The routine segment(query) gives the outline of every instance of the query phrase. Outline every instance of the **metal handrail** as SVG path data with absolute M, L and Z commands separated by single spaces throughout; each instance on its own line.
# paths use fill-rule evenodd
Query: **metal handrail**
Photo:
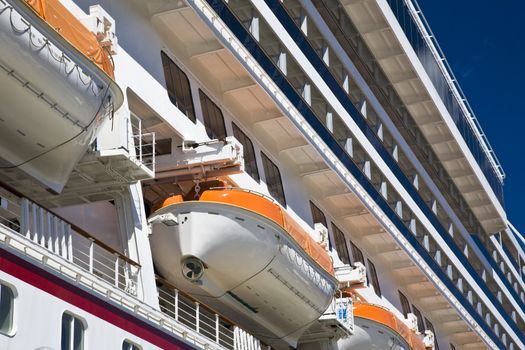
M 83 229 L 76 225 L 72 223 L 60 215 L 56 213 L 44 206 L 38 204 L 38 206 L 47 211 L 51 213 L 56 217 L 66 223 L 70 225 L 72 229 L 80 235 L 92 241 L 98 245 L 112 254 L 116 255 L 120 259 L 140 269 L 141 265 L 128 257 L 119 252 L 105 243 L 101 241 Z M 20 198 L 25 198 L 34 203 L 38 203 L 32 199 L 28 196 L 22 193 L 10 186 L 0 181 L 0 188 L 3 188 L 12 194 Z
M 483 130 L 475 114 L 457 80 L 448 61 L 447 60 L 418 3 L 417 0 L 404 0 L 422 35 L 434 57 L 437 64 L 441 70 L 454 96 L 466 115 L 466 118 L 483 148 L 501 182 L 505 179 L 506 175 L 502 166 Z

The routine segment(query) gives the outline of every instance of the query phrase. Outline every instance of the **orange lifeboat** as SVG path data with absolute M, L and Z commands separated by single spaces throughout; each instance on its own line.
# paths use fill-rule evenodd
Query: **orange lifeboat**
M 18 168 L 33 176 L 54 192 L 60 192 L 74 167 L 97 135 L 103 122 L 123 103 L 123 93 L 113 80 L 114 73 L 110 55 L 87 28 L 57 0 L 8 0 L 0 3 L 0 68 L 5 74 L 0 74 L 1 125 L 0 130 L 0 166 Z
M 343 339 L 338 342 L 339 349 L 363 350 L 374 349 L 397 349 L 426 350 L 433 349 L 433 335 L 424 338 L 408 327 L 403 320 L 399 318 L 389 310 L 380 306 L 364 302 L 354 301 L 353 306 L 354 328 L 354 334 L 347 338 Z
M 170 197 L 157 206 L 149 220 L 153 230 L 150 239 L 155 264 L 160 273 L 170 282 L 249 330 L 270 345 L 286 343 L 295 347 L 299 338 L 312 322 L 318 319 L 330 305 L 338 283 L 334 276 L 331 260 L 327 253 L 298 223 L 293 220 L 279 204 L 264 196 L 250 191 L 235 189 L 211 189 L 203 191 L 198 200 L 186 200 L 181 196 Z

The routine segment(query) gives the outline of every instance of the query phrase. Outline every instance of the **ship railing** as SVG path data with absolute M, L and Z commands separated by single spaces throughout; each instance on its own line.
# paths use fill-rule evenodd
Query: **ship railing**
M 121 253 L 91 235 L 81 228 L 69 222 L 62 217 L 39 205 L 11 189 L 0 186 L 0 224 L 23 237 L 99 278 L 132 295 L 137 295 L 137 282 L 140 269 L 140 265 Z
M 227 349 L 234 350 L 261 350 L 264 348 L 271 349 L 255 337 L 233 323 L 210 308 L 200 303 L 185 293 L 181 291 L 164 279 L 157 277 L 157 286 L 160 310 L 166 315 L 192 329 L 214 342 Z
M 154 132 L 143 132 L 145 131 L 142 126 L 142 119 L 132 112 L 130 112 L 130 117 L 129 121 L 131 125 L 131 137 L 127 137 L 129 142 L 128 149 L 134 149 L 134 158 L 137 160 L 153 172 L 155 172 L 156 159 L 156 141 Z

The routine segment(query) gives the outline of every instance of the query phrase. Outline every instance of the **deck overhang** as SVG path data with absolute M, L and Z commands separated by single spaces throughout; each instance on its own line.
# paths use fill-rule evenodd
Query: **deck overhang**
M 342 0 L 341 4 L 371 52 L 375 60 L 389 80 L 387 84 L 393 88 L 425 137 L 426 141 L 445 168 L 449 176 L 487 233 L 497 232 L 505 228 L 506 215 L 502 204 L 489 182 L 489 178 L 476 159 L 437 90 L 392 10 L 387 0 Z

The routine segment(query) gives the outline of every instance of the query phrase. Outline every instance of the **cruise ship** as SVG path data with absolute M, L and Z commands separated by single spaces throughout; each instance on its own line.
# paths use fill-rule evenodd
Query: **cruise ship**
M 227 350 L 432 350 L 525 349 L 525 237 L 507 220 L 503 195 L 504 171 L 443 54 L 416 0 L 0 0 L 0 349 L 30 350 L 169 349 Z

